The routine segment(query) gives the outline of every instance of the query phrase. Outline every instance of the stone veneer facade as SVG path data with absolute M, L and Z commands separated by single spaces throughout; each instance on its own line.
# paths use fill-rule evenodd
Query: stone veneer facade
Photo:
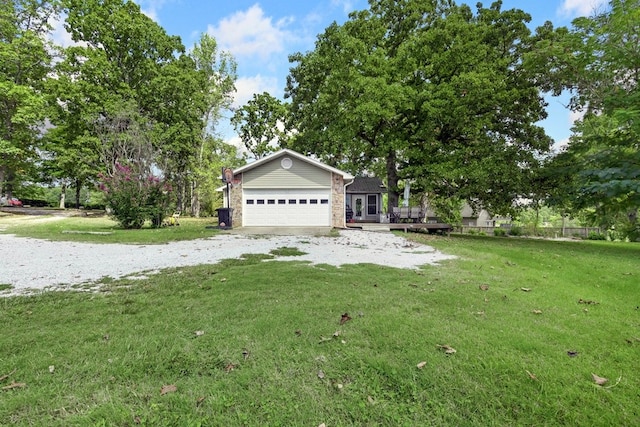
M 230 185 L 230 206 L 233 210 L 232 215 L 232 227 L 241 227 L 243 223 L 242 208 L 242 193 L 243 195 L 242 178 L 243 178 L 242 174 L 237 174 L 239 175 L 234 176 L 234 180 L 239 180 L 240 183 L 235 186 Z
M 346 224 L 345 213 L 345 193 L 344 180 L 343 176 L 332 172 L 332 203 L 331 222 L 331 226 L 335 228 L 345 228 Z

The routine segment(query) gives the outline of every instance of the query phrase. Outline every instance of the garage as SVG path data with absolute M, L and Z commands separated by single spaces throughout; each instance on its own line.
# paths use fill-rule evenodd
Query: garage
M 227 189 L 231 194 L 225 194 L 225 205 L 229 204 L 233 211 L 233 226 L 320 227 L 345 227 L 345 187 L 353 181 L 353 176 L 309 157 L 288 149 L 284 149 L 234 170 L 231 181 L 223 190 Z
M 311 189 L 303 190 L 254 190 L 245 190 L 244 195 L 243 221 L 245 226 L 330 226 L 331 221 L 330 192 L 326 190 Z

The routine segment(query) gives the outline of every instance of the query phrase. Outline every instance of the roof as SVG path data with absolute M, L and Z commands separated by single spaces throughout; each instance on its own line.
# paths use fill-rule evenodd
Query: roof
M 253 162 L 234 170 L 234 175 L 256 168 L 265 163 L 286 155 L 309 163 L 317 167 L 334 173 L 343 176 L 343 178 L 349 180 L 355 178 L 347 172 L 338 169 L 325 164 L 317 160 L 313 159 L 295 151 L 288 149 L 283 149 L 274 153 L 273 153 Z
M 376 177 L 356 177 L 353 182 L 347 188 L 347 193 L 351 194 L 356 193 L 386 193 L 387 190 L 383 183 L 381 179 Z

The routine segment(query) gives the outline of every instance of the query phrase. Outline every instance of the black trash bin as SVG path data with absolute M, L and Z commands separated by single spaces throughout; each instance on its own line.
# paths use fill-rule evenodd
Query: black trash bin
M 216 209 L 218 216 L 218 225 L 219 227 L 230 228 L 232 227 L 232 218 L 233 208 L 219 208 L 217 209 Z

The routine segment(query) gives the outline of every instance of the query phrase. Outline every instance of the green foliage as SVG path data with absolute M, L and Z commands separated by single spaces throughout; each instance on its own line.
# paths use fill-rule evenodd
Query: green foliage
M 521 236 L 525 234 L 524 229 L 521 227 L 514 225 L 512 225 L 509 229 L 509 235 L 514 236 Z
M 551 140 L 536 123 L 546 116 L 544 101 L 539 91 L 540 71 L 532 68 L 524 56 L 535 40 L 551 36 L 547 34 L 532 36 L 527 26 L 530 16 L 519 9 L 502 11 L 500 1 L 485 9 L 479 4 L 475 15 L 467 5 L 458 6 L 448 1 L 428 2 L 411 0 L 402 2 L 370 1 L 370 9 L 356 13 L 343 25 L 332 24 L 319 36 L 314 51 L 289 57 L 294 64 L 289 77 L 286 94 L 291 98 L 291 128 L 299 132 L 293 144 L 299 151 L 316 153 L 324 160 L 356 173 L 366 170 L 385 173 L 389 195 L 389 207 L 398 205 L 398 180 L 416 178 L 418 190 L 444 197 L 475 201 L 495 213 L 507 212 L 516 198 L 530 191 L 527 168 L 536 163 L 536 156 L 549 150 Z
M 506 230 L 502 228 L 494 228 L 493 232 L 494 236 L 499 237 L 506 237 L 507 235 L 507 230 Z
M 142 227 L 146 220 L 150 220 L 153 227 L 160 227 L 164 219 L 171 211 L 170 199 L 171 189 L 167 183 L 152 175 L 146 175 L 134 167 L 117 163 L 113 172 L 110 176 L 102 176 L 102 182 L 99 188 L 104 192 L 107 205 L 110 209 L 110 214 L 124 229 L 138 229 Z
M 237 109 L 231 121 L 239 135 L 247 150 L 257 159 L 261 158 L 270 153 L 278 146 L 283 147 L 287 147 L 287 138 L 284 130 L 284 126 L 287 120 L 288 110 L 287 104 L 283 104 L 280 100 L 265 92 L 261 94 L 254 94 L 252 99 L 245 105 Z

